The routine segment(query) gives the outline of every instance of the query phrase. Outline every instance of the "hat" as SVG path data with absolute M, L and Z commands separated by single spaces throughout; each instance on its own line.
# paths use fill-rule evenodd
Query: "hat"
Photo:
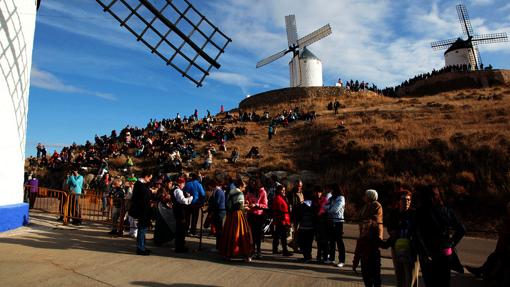
M 187 181 L 183 178 L 181 177 L 177 179 L 177 184 L 187 183 L 185 182 Z
M 376 190 L 372 189 L 368 189 L 367 191 L 366 189 L 366 195 L 368 199 L 372 201 L 376 201 L 378 198 L 378 194 Z

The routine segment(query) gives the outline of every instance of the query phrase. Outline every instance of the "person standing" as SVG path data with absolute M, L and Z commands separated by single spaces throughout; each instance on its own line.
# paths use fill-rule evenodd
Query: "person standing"
M 378 197 L 377 191 L 370 189 L 365 192 L 364 199 L 365 203 L 360 212 L 359 238 L 356 243 L 352 267 L 354 272 L 357 272 L 356 269 L 361 260 L 361 272 L 365 287 L 381 287 L 381 256 L 379 248 L 381 244 L 383 236 L 383 210 L 381 204 L 377 201 Z
M 310 261 L 312 257 L 312 246 L 317 224 L 318 208 L 320 206 L 313 204 L 313 200 L 314 196 L 312 192 L 309 191 L 304 193 L 304 200 L 302 204 L 298 206 L 296 206 L 294 211 L 295 217 L 298 223 L 299 228 L 296 239 L 299 245 L 299 248 L 303 256 L 303 259 L 305 263 Z
M 272 248 L 273 254 L 279 254 L 278 248 L 280 241 L 282 246 L 282 256 L 292 256 L 293 254 L 288 251 L 287 244 L 287 238 L 291 224 L 288 204 L 285 195 L 286 194 L 284 185 L 279 185 L 276 190 L 276 194 L 273 203 L 272 202 L 273 221 L 274 228 Z
M 112 226 L 112 230 L 108 233 L 111 235 L 122 235 L 123 231 L 122 226 L 124 224 L 119 225 L 118 221 L 120 217 L 124 200 L 125 195 L 125 191 L 122 187 L 122 180 L 118 178 L 113 181 L 111 190 L 109 194 L 112 199 Z
M 298 224 L 299 222 L 295 215 L 294 210 L 300 206 L 304 202 L 303 187 L 303 183 L 299 178 L 295 183 L 294 187 L 290 192 L 286 194 L 287 200 L 289 206 L 289 210 L 291 217 L 291 230 L 292 240 L 288 244 L 296 253 L 298 250 L 298 244 L 297 240 L 298 236 Z
M 317 249 L 316 258 L 318 263 L 322 263 L 327 262 L 331 263 L 328 258 L 329 258 L 328 243 L 328 236 L 327 223 L 328 219 L 325 207 L 328 201 L 328 197 L 325 190 L 323 190 L 320 185 L 316 185 L 313 189 L 314 193 L 314 205 L 316 206 L 317 216 L 317 226 L 316 233 Z
M 225 192 L 222 187 L 220 183 L 214 179 L 213 179 L 210 186 L 214 186 L 214 190 L 209 203 L 208 212 L 212 213 L 212 222 L 215 226 L 215 230 L 216 244 L 215 249 L 219 251 L 219 243 L 223 233 L 223 227 L 225 219 L 226 214 L 225 199 Z
M 510 273 L 504 268 L 510 266 L 510 202 L 508 202 L 506 206 L 506 213 L 498 227 L 498 238 L 495 249 L 487 258 L 483 265 L 478 267 L 470 266 L 465 266 L 468 271 L 477 277 L 482 277 L 486 281 L 493 283 L 498 283 L 493 286 L 503 287 L 504 286 L 510 286 Z
M 148 172 L 144 172 L 141 178 L 139 178 L 134 185 L 132 198 L 131 199 L 131 207 L 129 212 L 132 217 L 138 219 L 137 234 L 137 245 L 136 253 L 139 255 L 148 255 L 151 253 L 150 250 L 145 247 L 145 236 L 148 228 L 151 222 L 151 207 L 150 203 L 151 197 L 151 191 L 149 188 L 149 184 L 152 179 L 152 174 Z
M 261 258 L 261 242 L 264 235 L 263 227 L 265 219 L 264 216 L 264 209 L 267 209 L 268 205 L 267 194 L 265 190 L 258 177 L 250 180 L 250 185 L 248 191 L 246 195 L 246 201 L 249 208 L 248 211 L 248 221 L 252 230 L 254 246 L 255 254 L 255 258 Z
M 158 201 L 156 211 L 156 224 L 154 230 L 154 242 L 157 246 L 161 246 L 164 243 L 173 240 L 175 236 L 175 218 L 173 212 L 172 195 L 173 197 L 174 185 L 173 180 L 169 179 L 166 179 L 162 187 L 158 190 L 157 197 Z
M 28 180 L 27 184 L 29 188 L 29 209 L 33 209 L 34 208 L 38 193 L 39 189 L 38 190 L 39 182 L 36 176 L 35 175 L 31 175 L 33 176 Z
M 334 265 L 335 261 L 335 254 L 336 248 L 338 251 L 338 262 L 337 267 L 343 268 L 345 261 L 345 246 L 343 240 L 343 225 L 344 221 L 345 199 L 339 185 L 334 183 L 331 187 L 332 191 L 332 195 L 329 199 L 325 207 L 328 219 L 327 223 L 329 234 L 329 249 L 328 247 L 329 255 L 329 259 Z
M 81 224 L 81 215 L 80 200 L 82 195 L 83 181 L 84 181 L 83 176 L 79 174 L 79 169 L 76 165 L 73 169 L 72 174 L 68 178 L 67 183 L 69 187 L 71 192 L 70 197 L 70 201 L 72 216 L 73 219 L 71 223 L 77 225 Z
M 456 256 L 453 250 L 465 234 L 465 230 L 462 224 L 457 219 L 452 210 L 444 205 L 442 194 L 438 187 L 432 185 L 426 187 L 422 192 L 421 206 L 416 212 L 416 228 L 418 247 L 418 252 L 424 281 L 426 286 L 431 287 L 435 286 L 444 287 L 450 286 L 451 267 L 452 256 Z
M 220 241 L 220 253 L 228 260 L 235 256 L 240 256 L 244 257 L 246 262 L 251 262 L 251 258 L 253 251 L 253 244 L 251 230 L 245 215 L 244 213 L 245 205 L 244 195 L 245 183 L 241 178 L 237 179 L 235 184 L 237 187 L 230 190 L 227 198 L 226 205 L 227 214 L 226 216 L 223 235 Z
M 177 178 L 177 186 L 174 190 L 172 199 L 173 205 L 173 210 L 176 223 L 175 242 L 175 252 L 179 253 L 183 253 L 188 252 L 188 248 L 185 245 L 186 230 L 188 226 L 186 220 L 186 207 L 190 205 L 194 199 L 193 196 L 183 191 L 187 181 L 183 178 Z
M 412 193 L 407 190 L 402 190 L 396 208 L 388 212 L 388 218 L 385 222 L 390 237 L 387 240 L 387 245 L 391 246 L 392 250 L 392 256 L 397 283 L 398 287 L 418 287 L 419 265 L 415 246 L 416 242 L 415 233 L 415 211 L 411 207 Z
M 196 232 L 198 220 L 200 209 L 203 205 L 205 201 L 205 191 L 200 181 L 201 181 L 200 175 L 196 173 L 191 173 L 191 179 L 185 185 L 183 191 L 191 195 L 193 199 L 190 205 L 186 207 L 187 212 L 186 217 L 186 233 L 189 229 L 190 236 L 196 236 Z

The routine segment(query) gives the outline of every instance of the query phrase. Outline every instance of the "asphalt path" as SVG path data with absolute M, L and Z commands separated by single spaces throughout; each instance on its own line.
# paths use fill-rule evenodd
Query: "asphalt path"
M 198 238 L 189 238 L 186 243 L 193 250 L 187 254 L 177 254 L 172 251 L 172 244 L 161 247 L 152 247 L 149 233 L 148 245 L 154 253 L 150 256 L 135 256 L 135 240 L 128 237 L 117 238 L 107 235 L 108 230 L 105 226 L 88 224 L 78 227 L 64 226 L 55 221 L 55 217 L 40 213 L 32 213 L 31 225 L 0 234 L 0 286 L 191 286 L 364 286 L 360 276 L 351 271 L 351 264 L 357 230 L 357 225 L 345 225 L 345 241 L 347 253 L 347 265 L 341 269 L 335 266 L 313 263 L 305 264 L 298 261 L 299 257 L 298 253 L 289 258 L 271 254 L 271 239 L 267 238 L 263 244 L 263 258 L 249 263 L 241 261 L 225 261 L 215 252 L 211 250 L 214 246 L 214 238 L 204 237 L 201 251 Z M 495 240 L 465 237 L 458 246 L 458 252 L 463 264 L 476 265 L 483 263 L 486 257 L 495 248 Z M 395 279 L 389 251 L 383 249 L 382 270 L 383 286 L 395 286 Z M 484 286 L 483 282 L 468 274 L 452 273 L 452 286 Z

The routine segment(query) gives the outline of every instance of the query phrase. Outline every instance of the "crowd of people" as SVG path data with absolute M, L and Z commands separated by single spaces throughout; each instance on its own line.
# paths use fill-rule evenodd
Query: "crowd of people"
M 459 65 L 455 66 L 447 66 L 437 70 L 434 69 L 432 72 L 425 73 L 417 75 L 403 82 L 399 85 L 391 87 L 387 87 L 383 89 L 379 89 L 375 84 L 369 84 L 367 81 L 351 80 L 343 82 L 341 78 L 339 78 L 336 84 L 337 87 L 344 88 L 349 91 L 359 92 L 360 91 L 370 91 L 378 93 L 388 97 L 399 97 L 399 90 L 404 89 L 411 86 L 417 82 L 423 80 L 432 78 L 438 75 L 455 72 L 458 73 L 463 73 L 467 72 L 472 71 L 472 67 L 469 65 Z M 481 63 L 480 66 L 475 68 L 475 70 L 493 70 L 492 64 L 485 67 Z
M 472 70 L 470 65 L 459 65 L 455 66 L 447 66 L 437 70 L 434 69 L 432 72 L 424 73 L 413 77 L 403 82 L 399 85 L 392 87 L 388 87 L 382 90 L 377 91 L 385 96 L 392 97 L 398 97 L 399 90 L 404 89 L 416 83 L 416 82 L 432 78 L 439 75 L 450 73 L 464 73 L 468 72 Z M 492 66 L 490 65 L 484 69 L 492 70 Z M 483 64 L 481 64 L 480 70 L 484 70 Z
M 379 90 L 377 87 L 374 83 L 370 84 L 368 82 L 356 80 L 352 80 L 347 81 L 344 83 L 340 77 L 335 85 L 338 87 L 343 88 L 344 88 L 349 91 L 357 92 L 362 91 L 371 91 L 375 92 Z
M 56 149 L 51 156 L 47 156 L 45 145 L 37 144 L 37 156 L 29 158 L 31 168 L 44 167 L 53 170 L 65 170 L 74 165 L 91 170 L 97 169 L 98 173 L 93 184 L 99 184 L 104 175 L 109 169 L 109 159 L 121 157 L 126 158 L 123 171 L 128 173 L 132 171 L 136 158 L 151 158 L 156 160 L 162 173 L 175 172 L 181 172 L 184 165 L 189 165 L 194 159 L 204 157 L 201 165 L 205 168 L 210 168 L 212 164 L 212 159 L 217 150 L 227 152 L 227 142 L 238 136 L 246 135 L 247 131 L 245 127 L 240 126 L 227 128 L 225 123 L 229 120 L 225 117 L 220 120 L 210 114 L 199 121 L 197 110 L 192 116 L 181 118 L 179 113 L 175 118 L 158 120 L 151 119 L 145 128 L 127 126 L 118 133 L 114 129 L 109 136 L 95 136 L 94 143 L 87 141 L 82 147 L 74 143 L 70 146 L 65 147 L 58 153 Z M 198 141 L 211 142 L 204 150 L 198 151 L 195 144 Z
M 189 173 L 183 172 L 183 165 L 198 156 L 193 141 L 210 141 L 205 150 L 204 163 L 201 170 L 207 170 L 211 165 L 216 143 L 222 151 L 226 151 L 226 141 L 247 133 L 244 127 L 226 129 L 223 122 L 210 115 L 199 121 L 196 111 L 193 116 L 159 121 L 151 119 L 146 128 L 126 127 L 118 135 L 114 129 L 109 136 L 96 136 L 94 144 L 88 142 L 83 146 L 72 145 L 56 152 L 48 159 L 43 145 L 38 145 L 36 164 L 56 168 L 68 165 L 70 172 L 64 181 L 64 190 L 70 190 L 73 223 L 81 224 L 80 200 L 84 186 L 84 179 L 79 170 L 85 166 L 96 166 L 98 170 L 96 190 L 102 199 L 103 212 L 107 210 L 107 201 L 111 198 L 112 235 L 124 234 L 124 220 L 130 235 L 136 239 L 136 255 L 150 255 L 151 251 L 146 246 L 146 234 L 150 229 L 154 229 L 154 244 L 158 246 L 174 240 L 175 253 L 188 252 L 186 237 L 198 235 L 198 222 L 201 209 L 206 208 L 208 226 L 216 239 L 215 249 L 224 259 L 241 258 L 248 263 L 263 256 L 262 243 L 265 234 L 272 234 L 272 255 L 290 257 L 299 252 L 303 263 L 335 264 L 341 271 L 346 265 L 346 252 L 343 238 L 346 206 L 349 202 L 346 192 L 338 183 L 323 185 L 306 185 L 300 180 L 286 186 L 274 175 L 268 179 L 262 174 L 250 175 L 248 179 L 238 176 L 220 179 L 205 176 L 199 171 Z M 449 286 L 450 270 L 462 268 L 455 252 L 455 247 L 465 234 L 465 229 L 452 210 L 445 205 L 440 187 L 429 185 L 413 192 L 403 189 L 397 192 L 392 204 L 383 211 L 377 190 L 369 189 L 364 192 L 364 203 L 357 215 L 348 219 L 360 225 L 351 269 L 356 273 L 359 265 L 365 286 L 381 286 L 381 250 L 390 247 L 398 286 L 416 286 L 420 269 L 426 286 Z M 508 273 L 502 271 L 509 263 L 510 203 L 507 218 L 501 230 L 497 248 L 482 267 L 468 267 L 474 275 L 492 279 L 496 278 L 509 281 Z M 284 111 L 273 117 L 251 113 L 240 114 L 239 121 L 268 120 L 270 127 L 285 126 L 296 120 L 314 120 L 315 112 L 302 113 L 298 108 Z M 157 157 L 161 172 L 156 174 L 146 170 L 140 171 L 138 179 L 132 172 L 132 157 Z M 126 169 L 123 176 L 110 177 L 108 159 L 126 155 Z M 234 164 L 239 157 L 239 149 L 234 147 L 231 160 Z M 39 184 L 37 178 L 31 174 L 29 184 L 35 186 Z M 249 156 L 259 156 L 258 148 L 252 147 Z M 34 205 L 37 196 L 30 193 L 30 207 Z M 388 230 L 389 237 L 384 238 L 383 228 Z M 316 248 L 315 261 L 312 247 L 315 240 Z M 182 132 L 182 137 L 176 137 L 174 132 Z M 60 210 L 65 209 L 61 201 Z M 333 108 L 340 105 L 335 102 Z M 269 129 L 269 138 L 273 137 Z M 176 172 L 169 176 L 169 171 Z
M 221 181 L 203 176 L 199 173 L 183 174 L 174 177 L 154 176 L 150 173 L 143 172 L 136 182 L 129 178 L 124 186 L 119 177 L 112 181 L 111 196 L 118 200 L 117 210 L 124 199 L 129 218 L 137 225 L 130 224 L 130 234 L 136 238 L 136 254 L 149 256 L 152 252 L 146 247 L 145 238 L 147 231 L 154 224 L 154 244 L 159 245 L 174 240 L 175 252 L 187 252 L 186 236 L 197 236 L 198 210 L 207 205 L 207 221 L 212 234 L 216 237 L 215 250 L 225 259 L 240 258 L 247 262 L 261 258 L 263 254 L 261 243 L 266 233 L 272 234 L 272 248 L 270 252 L 275 256 L 291 257 L 297 252 L 302 256 L 299 260 L 306 264 L 313 262 L 336 265 L 341 270 L 345 266 L 346 254 L 343 238 L 346 206 L 348 202 L 345 190 L 338 184 L 307 186 L 300 180 L 288 186 L 280 183 L 275 175 L 268 179 L 261 174 L 252 175 L 248 178 L 229 177 Z M 440 188 L 430 184 L 413 192 L 403 189 L 397 190 L 390 206 L 385 208 L 379 203 L 378 191 L 371 189 L 365 191 L 364 203 L 357 216 L 349 219 L 359 224 L 359 231 L 351 269 L 356 273 L 361 263 L 361 273 L 365 286 L 381 286 L 381 249 L 391 248 L 397 286 L 416 286 L 420 269 L 426 286 L 449 286 L 450 270 L 463 271 L 454 249 L 465 234 L 465 229 L 451 208 L 445 205 Z M 506 223 L 502 229 L 496 250 L 482 267 L 467 267 L 476 276 L 505 276 L 504 267 L 508 262 L 510 203 Z M 113 233 L 124 232 L 117 229 L 118 211 L 113 218 Z M 317 247 L 314 261 L 312 251 L 314 239 Z M 389 237 L 384 238 L 383 228 L 388 230 Z

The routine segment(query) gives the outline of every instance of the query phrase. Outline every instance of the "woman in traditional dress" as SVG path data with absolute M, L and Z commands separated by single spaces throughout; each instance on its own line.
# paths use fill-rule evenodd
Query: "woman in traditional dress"
M 156 223 L 154 231 L 154 242 L 158 247 L 165 243 L 174 239 L 175 235 L 176 226 L 176 222 L 173 210 L 172 198 L 173 192 L 175 189 L 173 180 L 167 180 L 164 185 L 158 192 L 158 201 L 156 215 Z
M 246 262 L 250 262 L 253 251 L 252 237 L 250 228 L 244 212 L 245 208 L 244 196 L 243 192 L 245 188 L 245 183 L 239 178 L 236 182 L 235 187 L 230 190 L 228 194 L 228 198 L 226 202 L 226 208 L 227 212 L 223 234 L 219 247 L 220 252 L 224 257 L 225 259 L 229 260 L 233 257 L 243 256 Z

